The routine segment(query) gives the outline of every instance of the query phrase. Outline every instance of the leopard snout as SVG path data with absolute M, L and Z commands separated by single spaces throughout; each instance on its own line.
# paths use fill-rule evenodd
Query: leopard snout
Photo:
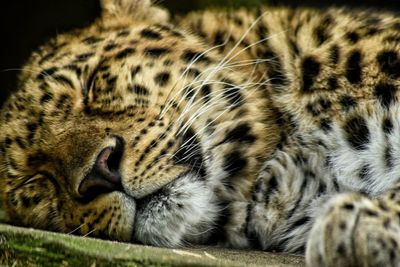
M 94 197 L 102 193 L 110 192 L 115 191 L 122 191 L 121 177 L 120 170 L 120 163 L 122 158 L 124 146 L 124 141 L 121 137 L 117 136 L 115 137 L 115 145 L 106 147 L 98 154 L 96 159 L 92 167 L 81 182 L 78 189 L 79 194 L 83 197 Z

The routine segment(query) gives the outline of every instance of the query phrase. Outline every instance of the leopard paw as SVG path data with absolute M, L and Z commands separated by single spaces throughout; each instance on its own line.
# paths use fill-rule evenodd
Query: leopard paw
M 400 226 L 399 217 L 393 203 L 385 202 L 381 200 L 372 200 L 359 194 L 344 194 L 336 197 L 329 201 L 323 213 L 317 219 L 310 233 L 307 244 L 306 257 L 307 266 L 400 266 Z

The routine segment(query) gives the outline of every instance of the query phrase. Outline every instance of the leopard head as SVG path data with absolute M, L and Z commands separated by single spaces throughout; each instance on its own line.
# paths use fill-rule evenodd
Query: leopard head
M 19 87 L 2 108 L 0 130 L 0 172 L 1 198 L 11 223 L 67 233 L 164 246 L 177 246 L 187 242 L 199 243 L 209 239 L 219 215 L 221 201 L 247 199 L 258 167 L 270 141 L 275 139 L 272 128 L 258 115 L 268 109 L 261 99 L 263 92 L 244 72 L 228 68 L 223 56 L 207 46 L 197 37 L 168 23 L 168 13 L 147 0 L 102 0 L 103 14 L 94 24 L 86 28 L 59 35 L 34 53 L 19 76 Z

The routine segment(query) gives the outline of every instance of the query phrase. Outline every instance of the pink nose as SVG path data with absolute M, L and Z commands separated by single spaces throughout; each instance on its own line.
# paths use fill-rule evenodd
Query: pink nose
M 104 148 L 99 154 L 92 168 L 82 181 L 79 187 L 79 194 L 83 196 L 87 196 L 89 195 L 94 196 L 98 194 L 113 191 L 118 190 L 122 188 L 121 183 L 121 177 L 119 171 L 119 165 L 121 160 L 123 149 L 123 144 L 122 139 L 118 138 L 116 144 L 113 148 L 112 146 Z

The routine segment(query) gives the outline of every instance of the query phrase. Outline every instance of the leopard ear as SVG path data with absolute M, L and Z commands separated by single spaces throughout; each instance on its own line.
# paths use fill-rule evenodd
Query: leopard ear
M 156 23 L 163 23 L 167 22 L 169 18 L 169 14 L 166 10 L 156 6 L 152 2 L 152 0 L 101 0 L 102 14 L 103 19 L 116 18 L 129 18 L 140 21 L 148 21 Z

